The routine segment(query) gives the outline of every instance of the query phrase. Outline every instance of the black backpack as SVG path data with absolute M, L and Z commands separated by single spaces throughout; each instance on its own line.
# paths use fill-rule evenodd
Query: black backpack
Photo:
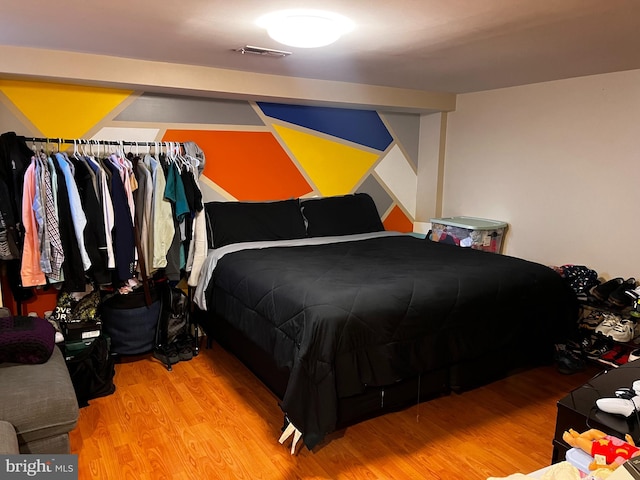
M 165 346 L 174 342 L 179 336 L 187 333 L 189 325 L 189 298 L 181 289 L 174 287 L 167 287 L 163 294 L 163 304 L 157 330 L 156 341 L 156 346 Z

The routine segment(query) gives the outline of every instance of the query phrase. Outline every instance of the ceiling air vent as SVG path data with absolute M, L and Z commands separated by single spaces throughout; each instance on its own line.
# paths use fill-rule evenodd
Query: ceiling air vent
M 251 54 L 272 57 L 285 57 L 292 54 L 291 52 L 260 47 L 248 45 L 244 46 L 234 50 L 242 54 Z

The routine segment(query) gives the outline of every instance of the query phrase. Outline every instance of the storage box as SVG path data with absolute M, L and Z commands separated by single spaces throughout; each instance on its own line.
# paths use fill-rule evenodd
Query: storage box
M 94 338 L 100 335 L 102 327 L 101 322 L 96 320 L 85 320 L 77 322 L 60 322 L 61 329 L 66 341 L 80 341 Z
M 490 252 L 499 253 L 501 250 L 503 235 L 508 225 L 504 222 L 480 218 L 461 216 L 455 217 L 431 218 L 432 228 L 431 239 L 437 242 L 453 244 L 463 247 L 467 247 Z

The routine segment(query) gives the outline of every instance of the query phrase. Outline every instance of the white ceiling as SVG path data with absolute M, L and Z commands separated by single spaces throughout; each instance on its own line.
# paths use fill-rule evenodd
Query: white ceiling
M 324 0 L 320 2 L 283 0 L 263 1 L 247 0 L 3 0 L 0 10 L 0 45 L 23 46 L 207 66 L 263 73 L 455 93 L 477 91 L 564 78 L 640 68 L 640 0 Z M 357 24 L 356 30 L 332 46 L 311 50 L 285 47 L 271 40 L 253 21 L 262 14 L 279 9 L 301 7 L 332 10 L 347 16 Z M 234 50 L 247 44 L 291 51 L 293 55 L 283 58 L 272 58 L 238 53 Z

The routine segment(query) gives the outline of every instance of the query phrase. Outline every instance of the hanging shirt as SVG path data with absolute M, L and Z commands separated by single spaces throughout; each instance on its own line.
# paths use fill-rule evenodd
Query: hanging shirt
M 146 154 L 140 163 L 143 163 L 149 172 L 149 177 L 151 184 L 150 199 L 148 216 L 149 220 L 149 225 L 147 234 L 148 250 L 147 266 L 150 272 L 154 270 L 153 264 L 154 232 L 154 228 L 153 224 L 154 220 L 155 204 L 156 189 L 157 175 L 156 170 L 157 166 L 157 162 L 150 154 Z
M 117 169 L 126 195 L 127 203 L 131 217 L 132 223 L 135 221 L 135 208 L 133 196 L 134 184 L 137 188 L 137 184 L 130 179 L 133 175 L 131 163 L 125 158 L 114 154 L 108 157 L 112 164 Z
M 101 164 L 93 157 L 85 157 L 89 166 L 95 174 L 97 190 L 100 196 L 99 198 L 102 210 L 101 210 L 104 223 L 105 238 L 107 253 L 107 266 L 110 270 L 115 268 L 115 256 L 113 244 L 114 215 L 113 204 L 109 187 L 109 179 L 106 172 Z
M 152 256 L 153 260 L 152 265 L 154 269 L 167 267 L 167 253 L 171 245 L 174 236 L 175 230 L 173 219 L 172 207 L 170 201 L 164 198 L 164 194 L 166 186 L 166 178 L 163 170 L 159 162 L 150 156 L 146 156 L 144 161 L 148 161 L 151 166 L 152 178 L 155 178 L 154 185 L 152 212 L 153 223 L 152 226 L 152 236 L 153 240 L 152 251 Z
M 201 270 L 207 254 L 208 248 L 206 229 L 206 215 L 203 207 L 202 196 L 198 180 L 197 165 L 193 165 L 190 170 L 193 182 L 194 194 L 194 207 L 196 211 L 193 223 L 193 233 L 189 251 L 186 270 L 189 272 L 188 283 L 189 286 L 197 286 L 199 279 Z
M 63 288 L 67 291 L 71 292 L 76 291 L 84 291 L 86 287 L 86 278 L 84 274 L 83 263 L 73 223 L 73 219 L 65 175 L 58 161 L 51 161 L 56 174 L 57 186 L 57 198 L 58 216 L 60 236 L 64 252 L 64 261 L 62 267 L 64 278 Z
M 118 278 L 122 281 L 126 281 L 134 276 L 135 262 L 135 241 L 132 218 L 130 213 L 127 196 L 119 171 L 117 166 L 109 161 L 104 162 L 106 168 L 110 169 L 111 173 L 111 195 L 113 203 L 114 219 L 114 225 L 113 236 L 116 270 Z
M 21 269 L 22 286 L 26 287 L 43 285 L 47 282 L 40 265 L 40 248 L 38 240 L 38 226 L 35 213 L 32 207 L 36 195 L 35 188 L 35 159 L 33 159 L 31 164 L 25 170 L 23 179 L 22 214 L 22 219 L 24 227 L 24 239 Z
M 136 223 L 140 236 L 140 244 L 142 256 L 144 260 L 145 271 L 149 274 L 152 270 L 152 259 L 150 256 L 150 228 L 153 185 L 151 172 L 141 159 L 135 163 L 135 171 L 137 179 L 137 186 L 134 197 L 136 212 Z
M 190 213 L 188 201 L 186 196 L 184 184 L 179 170 L 176 164 L 172 160 L 168 166 L 167 172 L 166 185 L 164 192 L 164 196 L 174 204 L 175 209 L 174 214 L 179 223 Z
M 75 234 L 82 261 L 84 271 L 88 270 L 91 266 L 91 262 L 84 244 L 84 229 L 87 222 L 85 214 L 82 208 L 80 197 L 74 178 L 70 162 L 60 153 L 56 153 L 55 158 L 65 178 L 65 179 Z
M 74 177 L 80 200 L 83 211 L 92 213 L 86 216 L 86 224 L 84 230 L 84 244 L 91 263 L 89 271 L 90 276 L 93 277 L 98 284 L 103 285 L 111 283 L 111 275 L 107 268 L 107 256 L 105 230 L 104 223 L 101 215 L 97 214 L 102 210 L 95 190 L 91 172 L 89 167 L 84 160 L 78 157 L 72 156 L 69 160 L 74 168 Z
M 165 198 L 171 202 L 173 211 L 173 217 L 175 233 L 167 254 L 167 265 L 164 269 L 168 279 L 178 281 L 181 277 L 181 271 L 186 264 L 186 257 L 183 247 L 183 240 L 186 238 L 184 232 L 184 221 L 190 214 L 189 207 L 179 169 L 172 159 L 167 165 L 167 183 L 165 189 Z
M 38 154 L 32 158 L 35 165 L 35 194 L 32 207 L 34 212 L 38 227 L 38 238 L 40 250 L 40 262 L 41 270 L 47 275 L 51 273 L 50 251 L 51 247 L 48 234 L 46 208 L 45 206 L 46 202 L 44 178 L 47 168 L 43 163 Z
M 45 209 L 47 221 L 46 224 L 47 235 L 50 243 L 50 261 L 51 271 L 47 273 L 47 277 L 51 283 L 61 282 L 64 278 L 62 267 L 64 260 L 64 251 L 60 234 L 57 204 L 57 184 L 56 173 L 51 158 L 44 157 L 43 162 L 43 175 L 45 187 Z

